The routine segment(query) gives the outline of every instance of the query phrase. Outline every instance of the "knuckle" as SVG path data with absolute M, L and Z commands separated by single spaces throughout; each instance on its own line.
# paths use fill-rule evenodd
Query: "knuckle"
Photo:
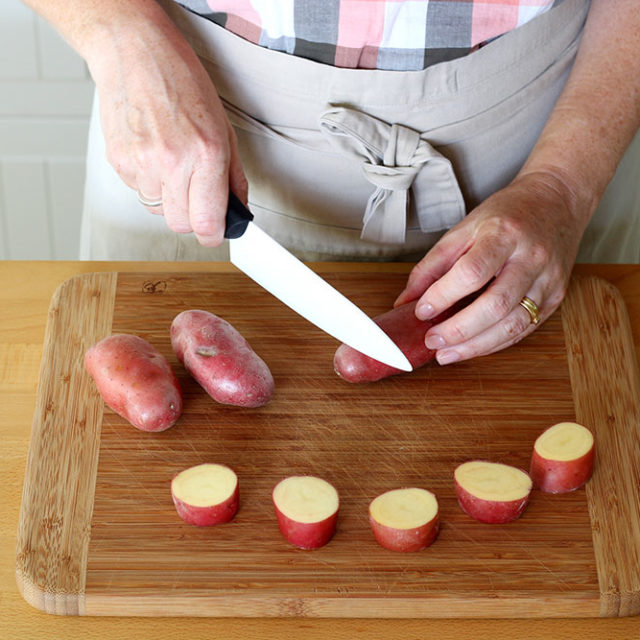
M 189 233 L 193 230 L 190 224 L 188 219 L 180 215 L 176 215 L 174 211 L 170 216 L 165 213 L 165 221 L 169 229 L 177 233 Z
M 145 145 L 146 146 L 136 146 L 135 151 L 134 157 L 136 165 L 141 171 L 147 170 L 153 165 L 154 159 L 156 155 L 151 148 Z
M 213 237 L 219 235 L 221 231 L 221 226 L 217 220 L 212 217 L 210 213 L 196 212 L 192 212 L 190 219 L 192 229 L 196 235 L 208 237 Z
M 548 265 L 551 257 L 548 248 L 543 244 L 539 242 L 534 242 L 530 248 L 529 253 L 529 260 L 534 266 L 538 268 L 543 266 Z
M 513 305 L 509 296 L 504 292 L 497 293 L 496 291 L 492 293 L 487 293 L 487 306 L 489 317 L 492 319 L 497 319 L 506 317 L 511 312 Z
M 184 160 L 184 156 L 181 149 L 177 148 L 170 144 L 163 144 L 157 151 L 163 171 L 169 175 L 173 174 L 183 166 Z
M 197 154 L 201 161 L 206 164 L 211 164 L 223 162 L 226 163 L 229 155 L 227 146 L 222 143 L 219 139 L 213 138 L 211 139 L 199 139 L 196 148 Z
M 447 344 L 458 344 L 466 342 L 470 337 L 470 335 L 465 326 L 459 323 L 455 323 L 450 326 L 447 330 Z
M 461 361 L 469 360 L 476 357 L 483 355 L 482 347 L 473 341 L 469 341 L 468 343 L 461 344 L 456 346 L 455 349 L 458 355 L 458 360 Z
M 194 171 L 200 171 L 217 176 L 222 175 L 227 172 L 230 162 L 230 154 L 228 146 L 221 140 L 217 138 L 198 138 L 194 143 L 192 150 Z
M 167 220 L 167 225 L 170 230 L 176 233 L 191 233 L 192 229 L 189 224 L 181 221 Z
M 496 241 L 501 241 L 519 236 L 521 234 L 523 225 L 517 217 L 506 215 L 495 215 L 484 221 L 483 226 L 483 232 Z
M 220 245 L 223 241 L 223 237 L 211 236 L 201 236 L 196 234 L 198 241 L 202 246 L 209 247 L 216 247 Z
M 180 207 L 173 202 L 167 202 L 163 208 L 165 209 L 164 214 L 166 224 L 169 229 L 177 233 L 188 233 L 192 232 L 192 228 L 186 212 L 182 211 Z
M 488 279 L 486 262 L 481 258 L 477 256 L 473 258 L 461 258 L 459 262 L 459 278 L 464 287 L 475 290 L 484 284 Z
M 530 324 L 530 318 L 528 314 L 514 313 L 507 317 L 504 322 L 504 330 L 506 337 L 514 341 L 515 341 L 521 337 L 527 330 Z
M 498 226 L 497 233 L 500 235 L 505 235 L 509 237 L 516 237 L 521 236 L 524 230 L 524 222 L 517 217 L 513 216 L 508 216 L 504 217 L 500 217 L 498 221 Z

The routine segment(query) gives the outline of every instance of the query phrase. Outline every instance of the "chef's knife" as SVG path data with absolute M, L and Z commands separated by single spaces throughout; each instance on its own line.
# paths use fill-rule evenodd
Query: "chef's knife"
M 253 215 L 230 190 L 226 222 L 225 236 L 229 241 L 231 262 L 261 286 L 312 323 L 341 342 L 374 359 L 401 370 L 412 371 L 412 366 L 399 348 L 378 325 L 354 304 L 253 223 Z

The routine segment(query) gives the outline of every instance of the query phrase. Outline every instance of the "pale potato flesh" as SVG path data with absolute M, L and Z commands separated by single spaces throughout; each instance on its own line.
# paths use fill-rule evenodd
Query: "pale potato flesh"
M 332 485 L 323 479 L 311 476 L 291 476 L 278 483 L 273 492 L 273 500 L 279 511 L 288 518 L 299 523 L 314 523 L 323 521 L 337 512 L 339 505 L 338 493 Z
M 539 436 L 535 443 L 534 447 L 539 456 L 547 460 L 564 461 L 576 460 L 587 454 L 593 448 L 594 440 L 592 433 L 582 425 L 570 422 L 562 422 L 551 427 Z
M 388 491 L 382 494 L 373 500 L 370 506 L 370 515 L 379 523 L 394 529 L 414 529 L 422 526 L 432 521 L 438 513 L 438 505 L 435 496 L 429 491 L 418 488 L 405 488 Z
M 511 466 L 497 463 L 482 461 L 472 461 L 461 464 L 455 471 L 455 481 L 469 493 L 482 500 L 504 502 L 519 500 L 527 496 L 531 492 L 532 482 L 528 474 L 521 470 Z
M 172 493 L 176 498 L 193 507 L 207 507 L 219 504 L 223 502 L 233 495 L 238 483 L 237 477 L 234 471 L 224 465 L 205 463 L 182 471 L 172 480 Z

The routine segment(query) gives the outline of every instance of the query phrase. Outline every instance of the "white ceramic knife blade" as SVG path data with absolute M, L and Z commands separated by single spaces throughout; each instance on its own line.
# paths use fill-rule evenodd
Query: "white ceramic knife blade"
M 404 371 L 412 371 L 412 366 L 400 349 L 378 325 L 353 303 L 251 221 L 252 214 L 230 193 L 230 210 L 227 214 L 227 235 L 229 242 L 231 262 L 257 283 L 306 319 L 341 342 L 378 361 Z M 238 222 L 238 216 L 242 217 L 242 222 Z

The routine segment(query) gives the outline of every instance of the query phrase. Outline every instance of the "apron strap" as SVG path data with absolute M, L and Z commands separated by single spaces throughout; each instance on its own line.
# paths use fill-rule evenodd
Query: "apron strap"
M 421 231 L 430 232 L 451 228 L 465 216 L 465 204 L 450 161 L 441 154 L 419 133 L 412 129 L 396 124 L 389 124 L 362 112 L 350 108 L 333 106 L 320 116 L 320 129 L 328 138 L 331 144 L 341 152 L 362 162 L 364 177 L 376 187 L 368 201 L 363 219 L 362 239 L 382 243 L 403 243 L 405 239 L 410 187 L 412 191 Z

